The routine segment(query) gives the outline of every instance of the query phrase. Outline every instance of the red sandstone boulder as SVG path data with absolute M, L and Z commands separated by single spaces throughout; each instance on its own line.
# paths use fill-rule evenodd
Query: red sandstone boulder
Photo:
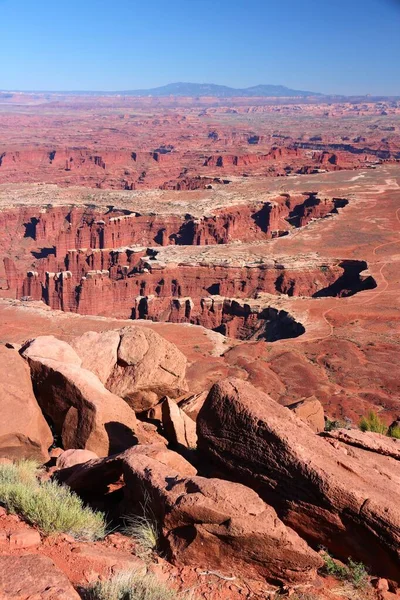
M 188 448 L 196 448 L 197 444 L 196 423 L 182 411 L 174 401 L 166 397 L 165 399 L 161 404 L 161 416 L 164 434 L 170 443 L 174 446 L 182 446 Z
M 73 345 L 82 360 L 82 366 L 97 374 L 100 379 L 111 392 L 124 398 L 136 412 L 142 412 L 154 406 L 164 396 L 175 398 L 183 394 L 188 389 L 185 378 L 186 366 L 187 361 L 185 356 L 172 344 L 150 329 L 134 326 L 124 328 L 118 331 L 108 331 L 100 333 L 89 332 L 74 340 Z
M 20 459 L 25 458 L 37 459 L 40 463 L 48 460 L 48 449 L 52 444 L 53 436 L 41 412 L 33 392 L 29 369 L 24 361 L 15 350 L 9 349 L 4 346 L 0 346 L 0 458 Z
M 71 345 L 76 351 L 82 359 L 82 367 L 94 373 L 100 380 L 105 385 L 113 370 L 117 362 L 118 354 L 117 354 L 120 341 L 120 335 L 118 330 L 110 330 L 99 333 L 91 331 L 87 332 L 71 341 Z
M 234 477 L 255 489 L 267 501 L 273 504 L 284 521 L 312 543 L 325 545 L 333 554 L 346 559 L 350 556 L 366 563 L 379 574 L 395 580 L 400 580 L 399 562 L 400 558 L 400 482 L 395 470 L 388 467 L 388 461 L 399 464 L 386 456 L 385 468 L 375 459 L 373 453 L 363 451 L 363 456 L 347 454 L 316 435 L 290 411 L 273 401 L 270 397 L 242 380 L 228 379 L 213 386 L 198 418 L 198 448 Z
M 203 391 L 196 394 L 192 394 L 183 399 L 179 403 L 179 408 L 193 420 L 196 420 L 199 412 L 207 397 L 209 391 Z
M 208 479 L 201 477 L 182 477 L 179 473 L 152 457 L 132 452 L 124 463 L 124 478 L 126 483 L 123 508 L 125 514 L 138 513 L 145 504 L 160 524 L 163 540 L 167 547 L 170 558 L 176 563 L 217 570 L 228 575 L 241 573 L 248 577 L 259 577 L 286 582 L 303 582 L 315 577 L 316 569 L 322 566 L 322 559 L 296 533 L 281 522 L 273 508 L 264 503 L 254 491 L 242 485 L 218 479 Z
M 57 431 L 61 434 L 64 448 L 83 449 L 90 450 L 101 456 L 120 451 L 136 443 L 138 426 L 135 414 L 122 399 L 108 391 L 93 373 L 79 366 L 73 348 L 70 353 L 66 348 L 61 357 L 70 362 L 64 362 L 51 357 L 60 355 L 58 347 L 68 345 L 55 339 L 50 340 L 47 335 L 45 340 L 37 338 L 23 350 L 23 355 L 29 362 L 34 387 L 38 401 L 43 411 L 52 421 Z
M 0 600 L 79 600 L 80 597 L 62 571 L 58 569 L 50 559 L 44 556 L 29 554 L 21 556 L 0 556 Z
M 56 463 L 56 467 L 59 469 L 68 468 L 76 465 L 85 463 L 91 460 L 96 460 L 98 457 L 98 455 L 92 451 L 80 449 L 70 449 L 61 453 L 57 458 Z
M 40 336 L 30 341 L 22 347 L 21 352 L 25 357 L 33 359 L 36 357 L 42 359 L 50 359 L 55 361 L 78 366 L 78 367 L 82 365 L 82 360 L 74 350 L 67 342 L 60 340 L 54 336 L 50 335 L 48 336 Z
M 341 429 L 323 433 L 325 438 L 337 440 L 348 446 L 356 447 L 371 452 L 377 453 L 381 455 L 391 457 L 397 460 L 400 460 L 400 440 L 389 437 L 381 434 L 370 432 L 365 432 L 355 429 Z
M 320 401 L 313 396 L 286 406 L 293 411 L 295 415 L 308 425 L 316 433 L 324 432 L 325 425 L 324 410 Z
M 183 477 L 190 477 L 196 475 L 197 471 L 190 463 L 179 454 L 166 448 L 163 444 L 156 444 L 142 445 L 140 444 L 130 448 L 123 452 L 109 457 L 90 460 L 84 463 L 75 465 L 67 468 L 60 468 L 56 474 L 56 478 L 70 487 L 78 493 L 96 492 L 100 494 L 106 489 L 108 485 L 114 484 L 119 481 L 123 475 L 125 465 L 129 464 L 129 460 L 146 460 L 150 458 L 158 462 Z

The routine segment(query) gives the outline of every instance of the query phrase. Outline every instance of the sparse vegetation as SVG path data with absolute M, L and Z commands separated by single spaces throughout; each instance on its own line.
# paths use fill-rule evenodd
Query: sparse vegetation
M 389 428 L 388 432 L 388 436 L 389 436 L 396 439 L 400 439 L 400 426 L 398 425 L 394 425 L 394 426 Z
M 377 414 L 373 411 L 369 411 L 367 416 L 363 416 L 361 420 L 359 425 L 360 429 L 364 432 L 368 431 L 385 435 L 387 434 L 388 430 L 387 426 L 383 423 Z
M 145 514 L 143 516 L 133 515 L 125 517 L 124 521 L 125 521 L 123 530 L 124 534 L 130 536 L 137 542 L 140 547 L 139 556 L 142 555 L 147 556 L 157 549 L 159 537 L 159 533 L 157 524 L 154 518 Z
M 140 572 L 132 571 L 118 574 L 110 579 L 105 581 L 99 581 L 89 588 L 86 596 L 87 600 L 177 600 L 182 597 L 176 592 L 158 580 L 153 575 L 149 574 L 144 575 Z
M 326 418 L 325 423 L 325 431 L 331 431 L 339 429 L 351 429 L 352 427 L 352 423 L 351 419 L 347 418 L 343 420 L 332 420 L 328 418 Z
M 396 439 L 400 439 L 400 426 L 396 424 L 392 426 L 388 427 L 383 423 L 379 417 L 374 411 L 370 411 L 367 416 L 362 417 L 359 427 L 364 432 L 368 431 L 385 435 Z
M 368 577 L 368 573 L 363 563 L 354 561 L 350 557 L 347 562 L 347 565 L 340 563 L 332 558 L 327 552 L 324 552 L 323 557 L 325 564 L 325 569 L 326 573 L 351 584 L 355 588 L 360 589 L 366 587 L 369 581 Z
M 46 535 L 57 533 L 67 533 L 79 539 L 94 540 L 104 537 L 106 529 L 104 515 L 85 506 L 80 498 L 68 488 L 51 481 L 39 482 L 37 463 L 23 460 L 17 463 L 4 464 L 0 465 L 0 504 L 6 507 L 9 511 L 17 514 L 31 524 L 36 526 Z

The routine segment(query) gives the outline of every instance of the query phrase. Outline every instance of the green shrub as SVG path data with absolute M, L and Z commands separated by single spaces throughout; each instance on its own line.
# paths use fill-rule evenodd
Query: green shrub
M 360 429 L 364 432 L 368 431 L 381 434 L 386 435 L 388 430 L 387 426 L 381 421 L 379 417 L 374 411 L 370 411 L 367 416 L 363 416 L 361 420 L 359 425 Z
M 366 587 L 368 583 L 368 573 L 363 563 L 354 561 L 350 558 L 348 558 L 347 565 L 342 564 L 336 561 L 326 552 L 324 552 L 323 557 L 325 564 L 325 572 L 343 581 L 348 582 L 357 589 Z
M 399 425 L 395 425 L 395 426 L 389 428 L 388 432 L 388 436 L 389 436 L 396 439 L 400 439 L 400 427 Z
M 106 581 L 99 581 L 87 589 L 87 600 L 176 600 L 181 597 L 178 593 L 167 587 L 164 583 L 157 580 L 155 576 L 150 574 L 144 575 L 138 572 L 133 571 L 118 574 Z
M 85 506 L 80 498 L 68 488 L 51 481 L 40 482 L 37 477 L 38 472 L 36 463 L 29 461 L 22 461 L 18 463 L 0 465 L 0 504 L 4 505 L 10 512 L 15 512 L 31 524 L 36 526 L 46 535 L 56 533 L 67 533 L 79 539 L 94 540 L 104 537 L 106 528 L 104 517 L 102 513 L 96 512 Z
M 349 558 L 347 563 L 350 576 L 350 582 L 357 588 L 361 588 L 365 587 L 368 583 L 369 579 L 368 578 L 368 573 L 364 564 L 360 562 L 356 562 Z
M 335 577 L 342 580 L 346 580 L 348 576 L 348 570 L 346 566 L 339 563 L 334 560 L 328 553 L 323 553 L 323 559 L 325 563 L 325 570 L 327 574 Z

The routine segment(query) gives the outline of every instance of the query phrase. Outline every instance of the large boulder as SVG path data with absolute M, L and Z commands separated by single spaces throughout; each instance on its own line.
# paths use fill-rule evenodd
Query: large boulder
M 142 412 L 154 406 L 164 395 L 175 399 L 188 390 L 185 378 L 187 360 L 177 347 L 150 329 L 142 327 L 132 326 L 116 331 L 108 331 L 100 333 L 88 332 L 73 341 L 73 346 L 82 360 L 82 366 L 94 372 L 111 392 L 124 398 L 136 412 Z
M 56 460 L 56 465 L 57 469 L 63 469 L 72 467 L 79 464 L 83 464 L 91 460 L 98 460 L 98 455 L 90 450 L 78 449 L 69 449 L 60 453 Z
M 120 343 L 120 334 L 118 330 L 109 330 L 100 333 L 92 331 L 89 331 L 71 341 L 71 345 L 80 357 L 83 368 L 93 372 L 105 386 L 117 362 L 118 356 L 118 347 Z
M 197 474 L 196 469 L 185 459 L 179 454 L 166 448 L 164 444 L 140 444 L 130 448 L 123 452 L 109 457 L 90 460 L 80 464 L 63 466 L 61 463 L 55 477 L 79 494 L 94 493 L 98 495 L 107 491 L 109 485 L 114 485 L 122 479 L 125 470 L 131 461 L 153 459 L 168 468 L 171 472 L 178 473 L 183 477 L 190 477 Z
M 337 440 L 343 444 L 376 453 L 383 456 L 388 456 L 400 461 L 400 440 L 392 438 L 382 434 L 371 432 L 365 432 L 355 429 L 340 429 L 323 433 L 324 437 L 331 439 Z
M 161 404 L 161 417 L 164 434 L 170 443 L 175 447 L 183 447 L 193 449 L 195 449 L 197 445 L 196 423 L 190 417 L 186 415 L 174 401 L 166 397 Z
M 74 589 L 64 573 L 56 567 L 50 558 L 35 554 L 27 554 L 22 556 L 11 555 L 0 556 L 0 600 L 79 600 L 80 596 Z
M 97 499 L 103 494 L 105 498 L 110 485 L 115 490 L 115 485 L 122 480 L 122 499 L 117 509 L 119 516 L 139 515 L 157 521 L 165 551 L 174 562 L 206 569 L 215 569 L 228 575 L 239 572 L 248 577 L 252 575 L 285 582 L 303 582 L 315 577 L 316 569 L 323 565 L 320 557 L 293 531 L 281 522 L 273 508 L 265 504 L 254 491 L 242 485 L 217 479 L 208 479 L 196 476 L 196 469 L 180 455 L 159 445 L 138 445 L 114 456 L 90 461 L 67 469 L 62 469 L 56 473 L 56 478 L 83 496 L 93 494 Z
M 15 350 L 0 346 L 0 458 L 18 459 L 27 458 L 37 459 L 40 463 L 48 461 L 48 448 L 52 445 L 53 437 L 49 427 L 40 409 L 33 392 L 29 369 L 25 362 Z
M 145 507 L 148 514 L 158 521 L 166 553 L 173 562 L 221 572 L 229 576 L 239 573 L 248 577 L 261 577 L 286 583 L 305 582 L 315 577 L 316 571 L 323 563 L 319 555 L 310 548 L 297 534 L 282 523 L 273 508 L 264 503 L 254 491 L 242 485 L 218 479 L 208 479 L 196 476 L 183 477 L 180 473 L 151 456 L 131 452 L 124 464 L 123 472 L 126 485 L 122 509 L 124 514 L 139 513 Z
M 35 339 L 22 349 L 22 354 L 29 362 L 35 394 L 44 414 L 52 420 L 56 431 L 61 435 L 64 449 L 85 449 L 90 450 L 102 457 L 123 450 L 138 442 L 138 424 L 134 411 L 119 397 L 107 390 L 96 375 L 80 366 L 80 360 L 72 348 L 67 349 L 68 344 L 50 336 L 43 336 Z
M 334 554 L 345 559 L 351 556 L 366 563 L 379 574 L 395 580 L 400 580 L 400 490 L 397 461 L 386 456 L 384 469 L 380 461 L 371 460 L 371 453 L 364 451 L 362 456 L 347 452 L 316 435 L 288 409 L 278 404 L 268 396 L 248 383 L 238 379 L 227 379 L 213 386 L 198 416 L 198 448 L 229 473 L 229 476 L 245 483 L 257 491 L 264 500 L 272 504 L 284 521 L 315 546 L 322 544 Z M 393 469 L 389 468 L 388 461 L 393 461 Z
M 286 406 L 293 411 L 295 415 L 308 425 L 316 433 L 324 432 L 325 424 L 324 410 L 320 401 L 313 396 L 312 396 Z

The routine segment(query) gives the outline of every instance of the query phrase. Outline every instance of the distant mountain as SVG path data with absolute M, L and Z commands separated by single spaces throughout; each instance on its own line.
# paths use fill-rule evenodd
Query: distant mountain
M 296 90 L 280 85 L 259 85 L 247 88 L 233 88 L 226 86 L 211 84 L 185 83 L 181 82 L 179 83 L 173 83 L 163 86 L 150 89 L 131 90 L 120 92 L 122 94 L 132 96 L 152 96 L 156 97 L 175 96 L 199 97 L 199 96 L 222 97 L 295 97 L 320 96 L 321 94 L 314 92 L 300 90 Z

